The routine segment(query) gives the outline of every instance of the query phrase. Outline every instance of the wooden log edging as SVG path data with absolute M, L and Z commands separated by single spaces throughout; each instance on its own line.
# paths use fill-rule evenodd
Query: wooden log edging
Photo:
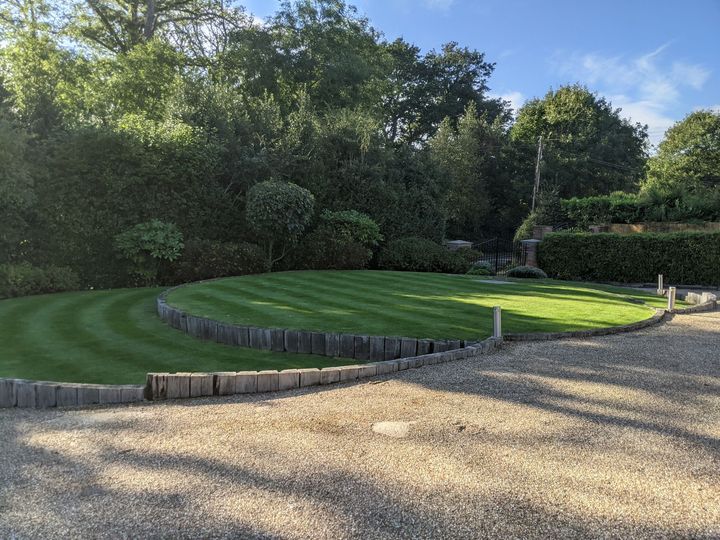
M 590 337 L 617 334 L 639 330 L 654 325 L 658 324 L 664 320 L 667 312 L 663 309 L 656 309 L 654 315 L 647 319 L 630 324 L 612 327 L 573 331 L 546 333 L 516 333 L 504 334 L 503 337 L 506 341 L 539 341 Z
M 0 378 L 0 408 L 42 408 L 65 407 L 129 403 L 144 401 L 144 385 L 110 385 L 86 384 L 18 379 Z
M 251 371 L 203 373 L 148 373 L 145 389 L 145 399 L 153 401 L 171 399 L 263 393 L 352 381 L 455 360 L 477 357 L 487 354 L 501 347 L 504 340 L 497 338 L 490 338 L 459 349 L 355 365 L 321 368 Z
M 394 336 L 375 336 L 276 328 L 266 328 L 232 324 L 190 314 L 167 303 L 167 295 L 179 287 L 174 287 L 163 292 L 156 298 L 156 307 L 159 318 L 173 328 L 200 339 L 212 341 L 227 345 L 278 352 L 297 353 L 377 362 L 461 349 L 473 341 L 449 339 L 425 339 Z
M 694 313 L 707 312 L 716 310 L 718 304 L 716 300 L 711 300 L 709 301 L 684 308 L 676 308 L 670 312 L 673 314 L 690 314 Z

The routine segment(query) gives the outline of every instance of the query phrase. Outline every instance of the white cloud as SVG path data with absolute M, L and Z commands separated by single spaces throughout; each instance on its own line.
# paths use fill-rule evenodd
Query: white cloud
M 606 56 L 594 53 L 584 54 L 573 54 L 562 57 L 558 54 L 552 61 L 557 71 L 586 84 L 608 98 L 615 107 L 622 108 L 623 115 L 633 121 L 648 125 L 651 144 L 656 145 L 662 138 L 666 129 L 672 125 L 676 119 L 671 117 L 671 110 L 677 106 L 684 90 L 701 90 L 711 73 L 704 66 L 677 61 L 670 63 L 663 61 L 671 44 L 667 43 L 650 52 L 636 57 L 614 56 Z

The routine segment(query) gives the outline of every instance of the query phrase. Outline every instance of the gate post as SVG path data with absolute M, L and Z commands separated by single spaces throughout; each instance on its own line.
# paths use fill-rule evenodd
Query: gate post
M 525 257 L 524 265 L 534 267 L 538 267 L 537 252 L 540 241 L 541 240 L 531 239 L 529 240 L 524 240 L 522 241 L 524 257 Z

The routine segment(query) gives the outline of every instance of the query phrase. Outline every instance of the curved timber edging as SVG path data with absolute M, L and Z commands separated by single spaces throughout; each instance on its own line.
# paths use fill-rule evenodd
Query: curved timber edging
M 179 287 L 174 287 L 163 292 L 156 298 L 156 307 L 159 318 L 172 327 L 194 337 L 227 345 L 278 352 L 308 354 L 358 360 L 365 362 L 392 360 L 461 349 L 476 341 L 425 339 L 390 336 L 376 336 L 276 328 L 267 328 L 232 324 L 190 314 L 167 303 L 167 295 Z
M 144 385 L 106 385 L 43 381 L 37 381 L 21 379 L 0 378 L 0 408 L 46 408 L 114 404 L 139 402 L 144 400 Z
M 499 338 L 489 338 L 483 341 L 468 345 L 460 349 L 428 354 L 407 358 L 338 367 L 256 371 L 201 373 L 148 373 L 145 391 L 146 399 L 154 401 L 158 400 L 263 393 L 352 381 L 455 360 L 478 357 L 489 353 L 501 347 L 503 340 Z
M 666 310 L 660 309 L 656 309 L 654 315 L 647 319 L 630 324 L 612 327 L 583 330 L 548 333 L 518 333 L 504 334 L 503 336 L 506 341 L 537 341 L 600 336 L 629 332 L 645 328 L 653 325 L 658 324 L 664 320 L 666 314 Z
M 502 346 L 502 338 L 489 338 L 460 349 L 429 354 L 414 357 L 340 367 L 253 371 L 202 373 L 147 373 L 146 385 L 99 385 L 36 381 L 20 379 L 0 379 L 0 408 L 45 408 L 116 404 L 158 400 L 273 392 L 305 387 L 352 381 L 455 360 L 476 357 L 487 354 Z

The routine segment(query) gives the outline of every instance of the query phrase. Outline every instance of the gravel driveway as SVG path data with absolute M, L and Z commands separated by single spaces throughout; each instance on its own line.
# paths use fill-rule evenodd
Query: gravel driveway
M 539 538 L 720 537 L 720 312 L 679 317 L 662 326 L 632 334 L 584 340 L 514 344 L 491 356 L 408 371 L 389 379 L 270 395 L 64 411 L 0 411 L 0 538 L 181 538 L 204 537 L 321 538 Z

